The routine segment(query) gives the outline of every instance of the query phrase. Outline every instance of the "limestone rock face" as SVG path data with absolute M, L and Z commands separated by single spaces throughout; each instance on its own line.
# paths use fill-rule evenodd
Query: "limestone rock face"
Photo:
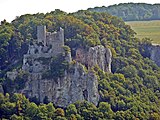
M 89 69 L 96 65 L 98 65 L 102 70 L 107 72 L 111 72 L 111 61 L 112 55 L 110 49 L 106 48 L 103 47 L 105 46 L 100 45 L 99 46 L 91 47 L 90 46 L 89 51 L 86 51 L 82 49 L 78 49 L 76 53 L 76 61 L 77 61 L 87 66 L 88 68 Z
M 2 85 L 0 83 L 0 93 L 4 93 L 4 91 Z
M 150 48 L 150 52 L 151 50 L 150 55 L 150 59 L 154 61 L 159 67 L 160 65 L 160 45 L 152 45 Z
M 18 73 L 16 72 L 18 71 L 13 71 L 11 72 L 7 72 L 7 76 L 9 79 L 14 80 L 16 77 Z
M 87 52 L 83 49 L 77 49 L 76 56 L 76 63 L 69 66 L 69 70 L 66 70 L 65 73 L 64 77 L 51 79 L 43 79 L 42 76 L 42 72 L 39 71 L 40 67 L 37 69 L 31 71 L 28 81 L 25 86 L 24 90 L 18 91 L 24 94 L 28 97 L 30 98 L 34 97 L 38 98 L 40 102 L 44 102 L 42 101 L 47 97 L 49 101 L 51 101 L 55 104 L 62 107 L 66 107 L 68 105 L 77 101 L 81 101 L 85 100 L 93 103 L 97 105 L 99 100 L 98 85 L 98 81 L 96 75 L 95 76 L 93 72 L 91 72 L 91 68 L 97 65 L 104 71 L 109 72 L 111 72 L 111 59 L 112 55 L 110 49 L 104 47 L 100 45 L 99 46 L 91 47 Z M 71 62 L 71 54 L 67 54 L 69 55 L 66 55 L 66 61 Z M 45 72 L 45 69 L 50 68 L 43 66 Z M 87 69 L 83 66 L 87 66 L 88 70 L 84 70 Z M 32 61 L 36 61 L 33 57 Z M 40 61 L 38 65 L 42 64 Z M 37 68 L 34 65 L 33 66 L 33 68 Z
M 51 101 L 55 104 L 62 107 L 65 107 L 71 103 L 73 103 L 79 100 L 81 101 L 86 100 L 95 104 L 96 105 L 97 105 L 99 100 L 98 87 L 98 81 L 96 75 L 94 75 L 94 73 L 90 71 L 87 73 L 85 72 L 84 65 L 83 67 L 80 63 L 76 63 L 72 65 L 70 65 L 70 70 L 65 72 L 65 77 L 61 78 L 53 79 L 42 79 L 41 74 L 37 73 L 31 74 L 29 80 L 26 84 L 26 87 L 22 90 L 18 92 L 25 94 L 28 98 L 37 97 L 42 103 L 44 99 L 46 96 L 50 102 Z
M 66 52 L 64 48 L 64 30 L 60 28 L 58 32 L 49 33 L 51 32 L 46 32 L 46 26 L 38 26 L 37 29 L 37 40 L 29 45 L 28 53 L 24 55 L 22 69 L 25 72 L 29 74 L 26 79 L 24 84 L 26 85 L 21 90 L 13 91 L 14 92 L 23 93 L 29 98 L 36 97 L 41 102 L 47 99 L 51 102 L 58 106 L 65 107 L 71 103 L 73 103 L 77 101 L 81 101 L 85 100 L 91 102 L 97 106 L 99 99 L 98 86 L 98 82 L 97 77 L 94 73 L 91 68 L 97 65 L 105 72 L 111 72 L 111 59 L 112 55 L 110 49 L 106 48 L 101 45 L 89 48 L 87 51 L 83 49 L 77 49 L 76 54 L 76 62 L 72 62 L 71 52 Z M 63 61 L 63 65 L 65 64 L 67 66 L 64 71 L 58 66 L 57 68 L 56 64 L 57 62 L 54 61 L 55 64 L 52 64 L 54 59 L 60 55 L 64 58 L 65 62 Z M 16 71 L 6 73 L 7 77 L 14 80 L 18 74 Z M 61 76 L 60 74 L 58 77 L 58 73 L 62 73 L 60 72 L 65 73 Z M 54 72 L 54 71 L 57 72 L 57 77 Z M 61 71 L 55 71 L 59 69 L 59 67 Z M 47 75 L 51 75 L 48 77 L 47 79 Z M 65 63 L 69 63 L 69 65 Z

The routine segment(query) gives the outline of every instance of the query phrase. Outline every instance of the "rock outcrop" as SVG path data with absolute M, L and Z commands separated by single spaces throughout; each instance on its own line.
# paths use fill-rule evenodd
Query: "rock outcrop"
M 90 47 L 88 51 L 84 51 L 86 50 L 79 48 L 78 50 L 77 48 L 76 55 L 76 61 L 77 61 L 85 65 L 89 69 L 96 65 L 98 65 L 102 70 L 107 72 L 111 72 L 111 61 L 112 55 L 110 49 L 103 47 L 105 46 L 100 45 L 98 45 L 100 46 Z
M 41 102 L 47 99 L 47 100 L 52 102 L 58 106 L 65 107 L 71 103 L 73 103 L 77 101 L 81 101 L 86 100 L 93 103 L 97 106 L 99 99 L 98 86 L 98 82 L 97 77 L 94 73 L 91 68 L 97 65 L 104 71 L 111 72 L 111 59 L 112 55 L 110 49 L 106 48 L 101 45 L 89 48 L 88 51 L 78 48 L 76 54 L 76 62 L 73 62 L 72 60 L 70 51 L 64 49 L 64 41 L 63 28 L 59 32 L 49 33 L 45 32 L 45 27 L 41 26 L 42 27 L 38 27 L 37 34 L 37 39 L 38 38 L 37 42 L 30 44 L 29 48 L 28 53 L 24 55 L 22 69 L 25 72 L 27 72 L 27 78 L 23 78 L 25 82 L 24 88 L 20 90 L 16 90 L 13 92 L 23 93 L 29 98 L 37 98 Z M 15 79 L 19 72 L 13 71 L 15 72 L 8 72 L 7 76 L 11 79 Z M 56 61 L 62 61 L 62 65 L 66 65 L 66 61 L 69 64 L 67 68 L 61 66 L 57 66 L 58 62 Z M 54 59 L 59 57 L 61 59 Z M 56 71 L 57 68 L 60 71 Z M 64 74 L 61 76 L 62 72 Z
M 81 101 L 86 100 L 95 104 L 96 105 L 97 105 L 99 100 L 98 87 L 98 83 L 96 75 L 94 75 L 94 73 L 90 71 L 87 73 L 85 70 L 84 66 L 79 63 L 74 63 L 76 64 L 71 65 L 69 70 L 65 72 L 65 76 L 61 78 L 53 79 L 42 79 L 41 74 L 37 73 L 33 74 L 30 74 L 29 79 L 30 80 L 26 83 L 26 87 L 22 90 L 18 92 L 20 92 L 26 95 L 30 98 L 31 98 L 35 97 L 39 99 L 40 103 L 41 101 L 42 103 L 46 96 L 48 99 L 48 101 L 52 101 L 55 104 L 62 107 L 65 107 L 71 103 L 73 103 L 79 100 Z
M 149 48 L 150 50 L 150 59 L 154 61 L 159 67 L 160 65 L 160 45 L 153 45 Z
M 4 93 L 3 87 L 0 83 L 0 93 Z

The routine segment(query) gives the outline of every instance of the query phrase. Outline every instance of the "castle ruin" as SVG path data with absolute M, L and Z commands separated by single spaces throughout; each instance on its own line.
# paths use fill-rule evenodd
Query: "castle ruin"
M 97 105 L 99 100 L 98 85 L 98 77 L 94 74 L 95 72 L 91 69 L 97 64 L 103 71 L 110 72 L 111 60 L 112 55 L 110 50 L 101 45 L 93 47 L 90 47 L 88 51 L 79 49 L 77 49 L 76 54 L 76 62 L 71 62 L 72 60 L 71 56 L 71 52 L 66 52 L 64 48 L 64 30 L 61 28 L 56 32 L 51 33 L 46 31 L 46 26 L 37 26 L 37 39 L 31 43 L 30 43 L 27 54 L 24 55 L 23 59 L 22 70 L 29 73 L 28 78 L 23 78 L 28 80 L 26 80 L 24 88 L 20 90 L 14 90 L 14 92 L 23 93 L 29 98 L 36 97 L 41 103 L 47 97 L 48 100 L 59 106 L 66 107 L 66 106 L 79 100 L 81 101 L 86 100 L 93 103 Z M 52 75 L 52 78 L 43 77 L 51 68 L 51 62 L 53 57 L 58 57 L 59 54 L 63 55 L 66 62 L 70 63 L 68 68 L 64 72 L 64 76 L 55 78 Z M 16 78 L 18 72 L 14 71 L 7 73 L 7 77 L 12 80 Z M 84 65 L 87 65 L 88 69 L 87 72 Z M 53 68 L 56 66 L 52 66 Z
M 28 50 L 27 54 L 24 55 L 23 61 L 22 70 L 30 72 L 35 73 L 41 72 L 47 69 L 45 65 L 41 64 L 40 61 L 39 61 L 35 59 L 42 58 L 50 58 L 64 52 L 63 48 L 64 44 L 64 31 L 61 27 L 59 30 L 59 31 L 51 33 L 46 31 L 46 26 L 38 26 L 37 29 L 37 40 L 30 44 Z

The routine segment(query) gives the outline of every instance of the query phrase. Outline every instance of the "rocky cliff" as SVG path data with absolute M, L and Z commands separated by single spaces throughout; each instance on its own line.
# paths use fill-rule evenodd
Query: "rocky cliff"
M 4 93 L 3 87 L 0 83 L 0 93 Z
M 65 73 L 64 77 L 60 78 L 52 79 L 43 79 L 41 74 L 37 73 L 33 74 L 30 74 L 28 82 L 26 84 L 24 89 L 19 91 L 20 92 L 26 95 L 27 95 L 27 97 L 31 98 L 35 97 L 39 99 L 40 102 L 44 102 L 43 101 L 47 96 L 48 101 L 52 101 L 55 104 L 62 107 L 65 107 L 71 103 L 73 103 L 79 100 L 81 101 L 86 100 L 95 104 L 96 106 L 99 100 L 98 87 L 98 83 L 96 75 L 94 75 L 94 73 L 90 71 L 88 72 L 86 72 L 84 66 L 79 63 L 76 63 L 69 66 L 69 70 L 67 71 L 65 71 Z
M 159 67 L 160 65 L 160 45 L 153 45 L 149 47 L 150 51 L 150 59 L 154 61 Z
M 87 50 L 80 48 L 77 49 L 76 53 L 76 57 L 73 62 L 71 56 L 70 47 L 64 46 L 64 35 L 60 35 L 62 36 L 57 38 L 53 37 L 53 39 L 47 39 L 43 37 L 47 35 L 41 36 L 41 34 L 37 37 L 39 42 L 32 43 L 29 47 L 27 54 L 24 55 L 22 69 L 20 74 L 16 71 L 8 72 L 7 74 L 8 78 L 15 82 L 13 87 L 17 86 L 18 83 L 21 87 L 16 88 L 11 92 L 16 92 L 25 94 L 29 98 L 37 98 L 41 103 L 45 100 L 52 102 L 58 106 L 65 107 L 71 103 L 73 103 L 79 100 L 81 101 L 86 100 L 93 103 L 97 106 L 99 99 L 98 86 L 98 82 L 97 77 L 92 69 L 94 67 L 98 65 L 102 70 L 107 72 L 111 72 L 111 59 L 112 55 L 110 50 L 101 45 L 93 47 L 91 47 Z M 54 45 L 58 44 L 59 49 L 54 49 Z M 40 30 L 42 31 L 39 33 L 45 33 L 45 29 Z M 62 39 L 61 45 L 59 42 L 59 39 Z M 47 44 L 48 40 L 50 43 L 49 45 Z M 20 84 L 23 83 L 23 86 Z M 43 28 L 45 27 L 40 27 Z
M 64 52 L 60 54 L 64 57 L 64 60 L 70 65 L 64 71 L 60 70 L 61 71 L 57 71 L 55 70 L 60 68 L 53 65 L 55 65 L 59 64 L 56 60 L 60 61 L 59 59 L 55 59 L 55 58 L 59 56 L 44 56 L 36 57 L 40 54 L 37 55 L 29 54 L 24 55 L 23 66 L 22 66 L 23 71 L 29 72 L 28 76 L 27 78 L 23 78 L 25 82 L 24 88 L 23 88 L 19 90 L 14 90 L 14 92 L 22 93 L 24 94 L 29 98 L 37 98 L 42 103 L 45 99 L 52 102 L 57 105 L 63 107 L 65 107 L 71 103 L 73 103 L 77 101 L 81 101 L 85 100 L 93 103 L 97 106 L 99 99 L 98 86 L 98 82 L 97 77 L 94 73 L 91 68 L 97 65 L 104 71 L 109 72 L 111 71 L 111 57 L 112 57 L 111 53 L 109 49 L 102 46 L 94 46 L 96 47 L 91 47 L 87 52 L 83 49 L 77 49 L 77 52 L 75 61 L 72 61 L 70 52 L 68 53 Z M 18 75 L 18 72 L 12 71 L 14 72 L 8 72 L 8 78 L 13 79 L 11 80 L 16 79 L 16 75 Z M 54 71 L 59 72 L 64 72 L 64 75 L 54 77 L 53 74 Z M 54 57 L 55 61 L 56 64 L 52 64 L 52 60 Z M 23 69 L 24 68 L 25 68 L 27 62 L 27 69 Z M 26 55 L 28 55 L 27 59 L 26 60 Z M 56 73 L 57 76 L 57 74 L 61 75 L 62 74 Z M 64 62 L 63 59 L 62 62 Z
M 92 47 L 91 46 L 87 52 L 86 50 L 79 48 L 78 50 L 77 48 L 76 55 L 76 61 L 77 61 L 83 64 L 89 69 L 91 69 L 93 66 L 98 65 L 102 70 L 107 72 L 111 72 L 111 61 L 112 55 L 110 49 L 103 47 L 105 46 L 100 45 L 98 46 Z

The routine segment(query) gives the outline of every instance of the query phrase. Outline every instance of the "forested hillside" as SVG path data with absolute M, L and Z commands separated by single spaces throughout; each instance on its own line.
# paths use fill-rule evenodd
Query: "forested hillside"
M 81 102 L 77 101 L 75 104 L 71 104 L 66 108 L 59 108 L 51 103 L 48 103 L 47 99 L 41 104 L 35 99 L 29 100 L 24 96 L 20 94 L 9 95 L 8 93 L 4 95 L 0 93 L 0 118 L 10 119 L 15 120 L 20 119 L 35 120 L 39 120 L 43 119 L 48 120 L 54 119 L 55 120 L 85 120 L 114 119 L 119 120 L 126 119 L 141 119 L 160 120 L 160 68 L 154 62 L 149 59 L 150 55 L 146 48 L 151 45 L 150 41 L 147 37 L 141 40 L 135 37 L 135 32 L 120 19 L 107 13 L 100 13 L 88 11 L 80 11 L 68 14 L 60 10 L 56 10 L 49 13 L 26 14 L 16 18 L 15 20 L 10 23 L 6 22 L 5 20 L 1 22 L 0 29 L 0 65 L 1 71 L 0 78 L 5 92 L 7 92 L 5 88 L 15 85 L 15 87 L 19 86 L 23 83 L 22 76 L 14 81 L 8 80 L 6 77 L 6 72 L 12 70 L 21 68 L 23 54 L 27 52 L 29 42 L 30 43 L 36 39 L 36 25 L 47 25 L 47 31 L 55 31 L 62 27 L 65 33 L 65 44 L 71 48 L 72 56 L 74 58 L 76 48 L 82 48 L 87 49 L 92 46 L 100 45 L 100 44 L 111 49 L 113 57 L 112 60 L 112 73 L 103 72 L 98 66 L 93 67 L 94 74 L 96 74 L 98 78 L 100 100 L 98 106 L 92 104 L 85 101 Z
M 153 4 L 139 3 L 121 3 L 121 4 L 109 6 L 110 7 L 104 7 L 106 6 L 101 7 L 89 8 L 88 10 L 92 11 L 101 12 L 106 12 L 111 14 L 112 15 L 117 16 L 121 18 L 125 21 L 135 21 L 152 20 L 159 20 L 160 18 L 160 4 L 155 4 L 151 5 Z

